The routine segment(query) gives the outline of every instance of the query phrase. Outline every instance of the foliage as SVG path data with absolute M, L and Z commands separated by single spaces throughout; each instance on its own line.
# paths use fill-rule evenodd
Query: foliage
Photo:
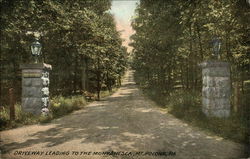
M 30 45 L 33 41 L 35 36 L 40 36 L 40 41 L 43 45 L 42 56 L 39 61 L 51 64 L 53 68 L 50 76 L 51 82 L 50 88 L 52 95 L 70 95 L 79 93 L 84 90 L 99 94 L 101 89 L 105 88 L 111 90 L 113 85 L 117 84 L 125 69 L 126 65 L 126 48 L 122 46 L 122 41 L 120 37 L 120 33 L 116 31 L 114 19 L 108 11 L 111 5 L 111 0 L 89 0 L 85 1 L 77 0 L 73 2 L 68 0 L 46 0 L 42 1 L 38 0 L 11 0 L 0 0 L 1 10 L 1 49 L 0 60 L 1 64 L 0 68 L 1 80 L 0 84 L 1 88 L 1 101 L 0 105 L 6 104 L 7 100 L 6 92 L 9 87 L 15 88 L 17 100 L 20 101 L 21 89 L 21 82 L 19 65 L 25 63 L 32 63 L 33 59 L 30 52 Z
M 246 143 L 248 142 L 249 130 L 249 116 L 242 116 L 242 114 L 235 114 L 231 116 L 227 119 L 211 118 L 206 117 L 206 115 L 202 113 L 201 109 L 201 100 L 200 102 L 201 97 L 200 92 L 195 91 L 191 92 L 184 90 L 177 90 L 172 92 L 167 96 L 160 96 L 159 92 L 151 93 L 155 91 L 148 89 L 143 89 L 145 94 L 153 100 L 162 107 L 167 109 L 166 110 L 170 113 L 177 117 L 194 126 L 201 128 L 214 135 L 220 136 L 224 138 L 233 140 L 237 142 Z M 249 101 L 247 104 L 250 105 Z
M 136 76 L 137 82 L 142 88 L 148 92 L 150 97 L 163 106 L 167 105 L 172 108 L 172 113 L 181 118 L 191 122 L 196 122 L 199 126 L 203 127 L 207 125 L 213 131 L 224 134 L 223 136 L 243 141 L 247 134 L 243 132 L 249 128 L 249 102 L 244 99 L 250 92 L 246 82 L 250 80 L 250 35 L 249 21 L 250 11 L 250 7 L 245 0 L 234 0 L 219 1 L 215 0 L 200 0 L 194 1 L 190 0 L 184 1 L 181 0 L 171 1 L 158 0 L 153 2 L 152 0 L 141 0 L 137 8 L 135 17 L 132 23 L 135 34 L 131 36 L 133 51 L 133 62 L 132 66 L 136 71 Z M 211 40 L 215 37 L 219 37 L 222 42 L 219 59 L 230 63 L 231 67 L 231 75 L 234 97 L 232 103 L 234 108 L 230 119 L 224 121 L 219 119 L 208 121 L 201 112 L 200 103 L 201 89 L 202 85 L 201 70 L 197 65 L 206 60 L 213 60 L 217 57 L 213 56 Z M 235 136 L 231 131 L 235 133 L 236 129 L 240 131 Z
M 238 142 L 246 143 L 248 142 L 247 137 L 248 135 L 249 137 L 248 128 L 248 122 L 250 121 L 245 120 L 241 120 L 244 118 L 238 114 L 233 115 L 227 119 L 211 118 L 206 117 L 201 111 L 200 106 L 201 108 L 201 103 L 200 101 L 201 97 L 199 92 L 191 92 L 193 93 L 188 92 L 176 91 L 178 92 L 174 92 L 169 98 L 169 102 L 165 105 L 170 108 L 170 113 L 174 114 L 175 116 L 184 120 L 195 126 L 205 129 L 227 139 L 231 139 Z
M 182 88 L 191 89 L 200 89 L 201 85 L 201 76 L 198 64 L 205 60 L 213 59 L 211 41 L 217 35 L 222 41 L 222 47 L 220 53 L 221 60 L 230 62 L 233 76 L 233 81 L 244 81 L 249 79 L 250 61 L 249 53 L 250 45 L 248 20 L 246 18 L 250 13 L 248 6 L 239 0 L 237 1 L 209 1 L 163 1 L 161 0 L 155 1 L 152 6 L 150 0 L 142 0 L 137 9 L 136 15 L 133 21 L 132 25 L 136 33 L 131 37 L 132 41 L 134 61 L 133 66 L 145 80 L 149 86 L 159 87 L 160 91 L 170 91 L 175 85 L 180 84 Z M 245 89 L 242 84 L 242 89 Z
M 21 125 L 33 124 L 39 121 L 39 118 L 29 113 L 26 113 L 22 111 L 21 106 L 20 104 L 16 104 L 15 107 L 15 121 L 10 121 L 9 111 L 8 107 L 2 107 L 1 111 L 0 112 L 0 121 L 1 123 L 0 130 L 5 130 L 3 129 L 17 127 Z
M 87 103 L 83 97 L 84 96 L 75 96 L 67 98 L 65 98 L 61 96 L 56 96 L 58 97 L 54 97 L 51 101 L 50 109 L 52 118 L 57 118 L 66 114 L 70 113 L 75 110 L 78 110 L 84 107 L 86 104 Z
M 6 127 L 8 123 L 9 118 L 9 114 L 6 108 L 4 107 L 3 106 L 0 112 L 0 118 L 1 116 L 0 121 L 1 128 L 2 127 Z
M 19 127 L 19 126 L 32 124 L 39 123 L 43 123 L 51 121 L 51 120 L 62 116 L 70 113 L 76 110 L 78 110 L 84 107 L 87 103 L 83 96 L 73 96 L 69 97 L 55 96 L 51 101 L 50 108 L 50 112 L 49 116 L 37 115 L 33 115 L 33 114 L 22 111 L 21 106 L 20 104 L 16 104 L 15 107 L 15 121 L 10 121 L 9 113 L 9 109 L 6 107 L 2 107 L 1 111 L 0 112 L 0 130 L 2 130 L 15 127 Z

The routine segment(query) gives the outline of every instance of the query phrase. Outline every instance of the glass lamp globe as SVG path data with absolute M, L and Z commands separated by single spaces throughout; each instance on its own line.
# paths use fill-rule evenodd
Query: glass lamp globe
M 42 47 L 41 43 L 37 40 L 31 44 L 31 50 L 32 54 L 35 58 L 35 63 L 39 62 L 38 61 L 38 56 L 40 56 Z
M 41 53 L 42 46 L 40 42 L 38 41 L 36 41 L 32 43 L 31 46 L 32 55 L 37 56 L 39 56 Z
M 216 38 L 213 38 L 212 42 L 213 48 L 213 54 L 217 57 L 219 57 L 219 53 L 221 46 L 221 41 L 218 37 L 214 37 Z

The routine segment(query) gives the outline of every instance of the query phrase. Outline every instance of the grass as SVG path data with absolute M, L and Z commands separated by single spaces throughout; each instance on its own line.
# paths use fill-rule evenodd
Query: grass
M 170 92 L 164 94 L 160 93 L 159 89 L 155 88 L 148 83 L 144 78 L 137 73 L 135 75 L 135 79 L 137 83 L 143 91 L 145 95 L 157 103 L 158 106 L 165 108 L 168 112 L 172 114 L 176 117 L 194 126 L 202 129 L 215 135 L 238 142 L 246 144 L 250 144 L 250 111 L 250 100 L 248 99 L 250 96 L 250 80 L 246 81 L 245 82 L 244 94 L 241 94 L 240 99 L 240 104 L 239 111 L 235 113 L 233 109 L 230 117 L 224 119 L 213 117 L 207 117 L 202 111 L 201 95 L 201 91 L 197 91 L 178 89 L 171 90 Z
M 224 118 L 208 117 L 202 113 L 201 108 L 201 95 L 197 92 L 187 92 L 179 91 L 174 93 L 173 93 L 172 97 L 166 105 L 166 106 L 171 108 L 169 113 L 171 113 L 177 117 L 184 120 L 193 125 L 204 129 L 214 133 L 226 139 L 230 139 L 235 141 L 238 142 L 244 143 L 249 140 L 247 140 L 247 136 L 249 136 L 248 131 L 249 127 L 248 126 L 248 122 L 247 117 L 242 116 L 242 114 L 238 113 L 234 113 L 228 118 Z
M 0 112 L 0 130 L 8 129 L 23 126 L 21 125 L 26 125 L 38 123 L 45 123 L 50 121 L 53 119 L 58 118 L 62 116 L 70 113 L 74 111 L 74 110 L 78 110 L 84 107 L 87 103 L 83 96 L 75 96 L 69 97 L 57 96 L 53 98 L 52 98 L 50 102 L 50 113 L 48 116 L 38 115 L 33 115 L 33 114 L 22 111 L 21 106 L 20 104 L 16 104 L 15 107 L 15 119 L 14 121 L 10 121 L 9 113 L 9 109 L 6 107 L 2 107 L 2 109 Z
M 20 104 L 16 104 L 15 107 L 15 121 L 10 121 L 9 113 L 9 109 L 6 105 L 5 107 L 1 107 L 0 114 L 0 130 L 2 130 L 14 128 L 19 127 L 23 125 L 27 125 L 39 123 L 45 123 L 49 122 L 53 119 L 61 117 L 72 112 L 76 110 L 82 109 L 88 103 L 82 95 L 78 95 L 76 96 L 72 96 L 68 97 L 58 96 L 53 97 L 50 101 L 50 108 L 49 106 L 50 113 L 48 116 L 38 115 L 33 115 L 33 114 L 22 111 L 21 106 Z M 103 98 L 111 95 L 119 89 L 115 87 L 111 92 L 110 92 L 106 90 L 101 92 L 100 94 L 101 98 Z
M 49 115 L 53 116 L 50 118 L 57 118 L 70 113 L 74 111 L 74 110 L 78 110 L 84 107 L 87 103 L 83 96 L 74 96 L 66 98 L 62 96 L 58 96 L 51 99 L 51 103 L 50 108 L 51 114 Z
M 249 125 L 250 121 L 249 116 L 250 111 L 249 107 L 250 103 L 247 99 L 248 94 L 246 94 L 242 97 L 241 110 L 236 113 L 232 113 L 232 115 L 228 118 L 223 119 L 214 117 L 215 118 L 207 117 L 201 110 L 201 91 L 191 91 L 177 90 L 173 91 L 167 95 L 160 95 L 156 90 L 144 88 L 143 91 L 148 97 L 155 101 L 158 105 L 162 107 L 167 108 L 168 112 L 172 114 L 178 118 L 183 120 L 191 125 L 195 126 L 214 134 L 222 137 L 226 139 L 230 139 L 237 142 L 244 143 L 248 143 L 250 134 Z
M 114 89 L 113 87 L 111 92 L 107 90 L 103 91 L 100 92 L 100 97 L 103 98 L 104 98 L 111 95 L 117 91 L 118 89 L 118 87 L 114 87 Z
M 2 107 L 1 111 L 0 112 L 0 130 L 8 129 L 18 127 L 22 125 L 25 125 L 37 123 L 40 119 L 40 116 L 36 116 L 30 113 L 26 113 L 22 111 L 20 104 L 16 104 L 15 107 L 15 120 L 13 121 L 10 120 L 9 113 L 9 109 L 6 107 Z

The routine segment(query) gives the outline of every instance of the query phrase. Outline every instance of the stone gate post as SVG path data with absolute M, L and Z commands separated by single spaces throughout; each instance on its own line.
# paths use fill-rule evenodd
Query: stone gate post
M 202 77 L 203 81 L 202 94 L 202 110 L 207 116 L 214 117 L 219 117 L 221 118 L 230 116 L 230 111 L 231 107 L 230 102 L 231 91 L 230 74 L 230 70 L 229 63 L 220 61 L 207 61 L 200 64 L 202 68 Z
M 51 65 L 43 63 L 40 63 L 36 64 L 25 64 L 21 65 L 22 73 L 22 109 L 26 112 L 30 112 L 37 115 L 43 113 L 47 114 L 48 113 L 49 99 L 49 72 L 52 68 Z

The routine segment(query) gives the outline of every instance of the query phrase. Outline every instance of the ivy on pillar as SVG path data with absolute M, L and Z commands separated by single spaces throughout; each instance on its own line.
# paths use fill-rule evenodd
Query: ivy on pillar
M 34 63 L 30 64 L 25 64 L 21 65 L 22 73 L 22 108 L 25 112 L 29 112 L 35 114 L 39 114 L 48 115 L 49 111 L 49 71 L 52 70 L 52 66 L 39 61 L 39 57 L 41 54 L 42 45 L 41 44 L 38 40 L 38 36 L 35 41 L 31 44 L 31 48 L 32 56 L 35 58 Z
M 22 73 L 22 108 L 25 112 L 29 112 L 35 114 L 42 114 L 40 113 L 46 114 L 48 113 L 49 101 L 49 72 L 52 68 L 51 65 L 43 63 L 42 64 L 36 63 L 38 64 L 25 64 L 21 65 Z

